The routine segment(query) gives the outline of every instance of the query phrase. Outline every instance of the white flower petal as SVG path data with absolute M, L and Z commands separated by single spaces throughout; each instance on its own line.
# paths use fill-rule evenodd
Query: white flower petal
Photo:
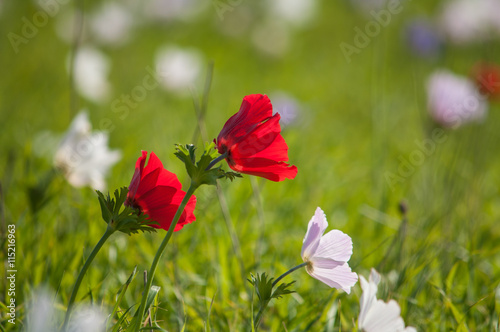
M 55 299 L 54 294 L 45 289 L 39 289 L 34 295 L 32 301 L 28 303 L 27 313 L 27 323 L 26 332 L 48 332 L 57 330 L 56 326 L 57 320 L 55 305 Z
M 358 318 L 359 322 L 364 322 L 367 313 L 376 301 L 376 294 L 378 290 L 378 282 L 380 279 L 380 277 L 376 283 L 372 279 L 372 275 L 370 275 L 370 280 L 368 281 L 362 276 L 360 276 L 360 284 L 363 291 L 360 300 L 360 313 Z M 372 269 L 372 274 L 374 270 L 376 270 Z
M 347 262 L 350 258 L 352 254 L 352 241 L 350 237 L 344 233 L 338 230 L 332 230 L 323 236 L 320 241 L 319 245 L 314 254 L 315 256 L 322 257 L 327 257 L 339 261 Z
M 108 80 L 108 76 L 110 69 L 110 61 L 108 57 L 97 49 L 89 46 L 85 46 L 80 48 L 75 56 L 74 63 L 74 77 L 77 90 L 85 97 L 97 103 L 105 101 L 108 97 L 111 91 L 111 86 Z
M 338 266 L 345 264 L 345 262 L 341 261 L 337 261 L 329 258 L 319 257 L 313 256 L 310 260 L 310 261 L 313 265 L 314 268 L 332 269 Z
M 89 22 L 90 27 L 96 39 L 105 45 L 120 45 L 125 43 L 131 35 L 131 29 L 134 23 L 134 19 L 133 16 L 125 6 L 116 2 L 104 2 L 97 11 L 90 15 Z
M 314 254 L 316 250 L 319 245 L 321 238 L 324 232 L 328 225 L 324 212 L 318 207 L 316 210 L 314 215 L 308 224 L 308 228 L 305 236 L 303 240 L 303 244 L 302 248 L 301 255 L 304 261 L 310 259 Z
M 94 307 L 88 307 L 90 308 L 81 309 L 75 312 L 69 325 L 68 330 L 70 332 L 76 332 L 99 331 L 105 331 L 105 327 L 106 317 L 98 308 Z
M 346 263 L 331 269 L 326 269 L 315 267 L 313 267 L 313 271 L 309 274 L 313 277 L 321 281 L 331 287 L 344 290 L 348 295 L 352 286 L 357 282 L 358 278 L 357 274 L 351 271 L 351 268 Z
M 400 316 L 400 306 L 393 300 L 386 303 L 381 300 L 377 300 L 371 307 L 362 321 L 359 321 L 359 328 L 367 332 L 392 332 L 401 331 L 405 328 L 403 319 Z
M 369 276 L 370 283 L 372 283 L 376 285 L 377 287 L 380 282 L 381 278 L 381 277 L 379 273 L 373 268 L 372 267 L 370 274 L 370 278 Z
M 196 81 L 200 76 L 203 69 L 203 62 L 201 53 L 195 49 L 185 49 L 174 46 L 168 46 L 159 50 L 156 55 L 156 70 L 158 75 L 158 79 L 163 87 L 168 90 L 182 94 L 187 94 Z
M 121 152 L 117 150 L 110 150 L 108 147 L 108 134 L 103 132 L 91 132 L 91 125 L 88 119 L 88 115 L 83 111 L 78 114 L 73 121 L 67 133 L 60 143 L 59 147 L 54 156 L 54 162 L 55 166 L 62 170 L 67 179 L 70 184 L 76 187 L 90 186 L 101 191 L 105 189 L 105 176 L 109 170 L 115 163 L 121 159 Z
M 412 327 L 407 327 L 405 330 L 405 325 L 403 320 L 400 316 L 401 311 L 399 305 L 396 301 L 391 300 L 387 303 L 376 299 L 376 295 L 380 279 L 380 275 L 375 269 L 371 269 L 370 277 L 368 282 L 363 276 L 360 276 L 360 283 L 363 293 L 360 299 L 360 313 L 358 319 L 358 325 L 359 329 L 365 332 L 397 332 L 401 331 L 416 332 L 416 330 Z

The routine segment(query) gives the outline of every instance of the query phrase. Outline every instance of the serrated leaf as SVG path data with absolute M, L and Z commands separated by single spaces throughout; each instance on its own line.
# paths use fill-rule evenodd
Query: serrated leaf
M 275 298 L 278 299 L 282 297 L 284 295 L 290 294 L 295 292 L 295 291 L 287 289 L 289 287 L 297 281 L 293 281 L 287 284 L 283 283 L 278 286 L 274 291 L 271 297 L 271 298 Z
M 112 220 L 113 214 L 109 209 L 109 207 L 104 196 L 100 191 L 96 190 L 97 194 L 98 194 L 98 198 L 101 208 L 101 212 L 103 220 L 107 223 L 108 223 Z
M 224 178 L 228 179 L 232 182 L 235 178 L 243 178 L 243 176 L 239 173 L 234 172 L 230 171 L 225 171 L 220 168 L 218 168 L 219 176 L 219 178 Z

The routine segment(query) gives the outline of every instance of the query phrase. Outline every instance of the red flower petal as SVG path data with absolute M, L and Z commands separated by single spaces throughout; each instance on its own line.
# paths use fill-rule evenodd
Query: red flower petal
M 232 145 L 237 143 L 244 139 L 247 134 L 254 129 L 255 126 L 268 119 L 272 116 L 272 106 L 269 99 L 266 95 L 256 94 L 252 94 L 244 97 L 240 110 L 227 121 L 218 136 L 218 140 L 228 140 L 227 144 Z
M 185 192 L 181 190 L 181 184 L 178 180 L 175 174 L 163 168 L 163 165 L 157 156 L 151 152 L 147 166 L 144 166 L 147 155 L 147 151 L 142 151 L 142 156 L 137 160 L 136 169 L 129 188 L 126 205 L 129 205 L 140 208 L 142 212 L 148 215 L 150 219 L 159 223 L 159 225 L 152 225 L 152 227 L 168 230 L 179 205 L 185 196 Z M 186 224 L 194 221 L 195 217 L 193 213 L 196 202 L 195 196 L 192 196 L 188 202 L 174 230 L 178 231 Z
M 232 169 L 236 171 L 241 173 L 263 177 L 272 181 L 278 182 L 287 179 L 294 179 L 298 171 L 296 166 L 292 165 L 282 162 L 277 162 L 272 160 L 261 158 L 251 158 L 245 159 L 243 158 L 236 161 L 238 162 L 233 165 L 229 164 Z
M 478 63 L 473 69 L 472 74 L 480 91 L 484 94 L 491 97 L 498 98 L 500 97 L 500 67 L 494 64 L 486 63 Z
M 226 160 L 232 169 L 239 172 L 263 177 L 273 181 L 281 181 L 286 178 L 293 179 L 297 173 L 297 168 L 286 163 L 288 159 L 288 146 L 280 133 L 281 129 L 279 122 L 280 118 L 279 114 L 272 115 L 272 106 L 268 97 L 264 95 L 249 95 L 244 98 L 239 111 L 228 120 L 219 134 L 216 141 L 219 154 L 227 153 Z

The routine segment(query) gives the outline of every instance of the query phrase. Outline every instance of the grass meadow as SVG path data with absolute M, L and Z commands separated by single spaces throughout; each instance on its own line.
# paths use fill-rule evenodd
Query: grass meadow
M 500 39 L 461 45 L 444 42 L 435 57 L 418 57 L 408 46 L 404 31 L 413 18 L 435 19 L 443 3 L 431 1 L 401 1 L 401 11 L 391 15 L 390 22 L 370 38 L 368 44 L 346 58 L 340 43 L 355 45 L 356 28 L 363 29 L 375 19 L 347 1 L 316 1 L 315 15 L 305 23 L 287 23 L 280 27 L 269 1 L 192 1 L 197 11 L 164 20 L 146 20 L 140 3 L 115 1 L 131 7 L 135 24 L 123 44 L 97 43 L 95 35 L 83 33 L 69 42 L 60 37 L 61 22 L 79 12 L 83 30 L 89 26 L 92 13 L 109 0 L 60 1 L 56 11 L 38 17 L 36 33 L 24 26 L 44 9 L 34 1 L 1 1 L 0 94 L 0 199 L 2 275 L 0 282 L 1 331 L 22 331 L 29 325 L 28 311 L 41 309 L 33 307 L 32 296 L 41 288 L 51 290 L 57 325 L 61 325 L 73 284 L 86 258 L 105 230 L 96 193 L 91 187 L 73 188 L 53 165 L 53 152 L 77 112 L 86 108 L 94 129 L 107 129 L 111 149 L 121 149 L 122 157 L 106 175 L 107 192 L 129 185 L 140 150 L 154 151 L 167 169 L 176 174 L 185 187 L 190 182 L 183 165 L 174 155 L 174 144 L 194 143 L 202 151 L 203 142 L 215 139 L 227 119 L 238 111 L 243 96 L 255 93 L 274 95 L 284 92 L 294 97 L 298 106 L 296 120 L 282 127 L 282 134 L 288 144 L 290 163 L 298 167 L 297 178 L 277 183 L 251 176 L 220 182 L 220 190 L 208 185 L 197 190 L 196 221 L 175 233 L 160 262 L 153 284 L 162 287 L 155 302 L 156 324 L 169 331 L 251 331 L 252 317 L 258 311 L 249 275 L 264 272 L 275 278 L 301 262 L 301 247 L 308 223 L 318 205 L 325 211 L 331 229 L 340 229 L 353 239 L 353 254 L 349 264 L 354 272 L 367 278 L 373 267 L 383 276 L 377 298 L 398 301 L 404 322 L 420 331 L 499 331 L 500 304 L 500 102 L 490 101 L 486 120 L 452 129 L 442 128 L 433 122 L 427 110 L 426 81 L 431 72 L 442 67 L 466 76 L 477 61 L 500 59 Z M 301 269 L 283 279 L 297 292 L 270 303 L 259 329 L 263 331 L 356 331 L 361 289 L 357 282 L 350 294 L 325 286 Z M 138 272 L 125 293 L 119 312 L 138 306 L 144 284 L 143 271 L 148 269 L 165 232 L 161 230 L 151 234 L 113 234 L 94 260 L 77 295 L 77 308 L 93 304 L 110 314 L 120 289 L 137 266 Z M 155 64 L 155 53 L 165 44 L 194 49 L 201 55 L 202 69 L 192 85 L 179 93 L 156 86 L 127 105 L 121 98 L 143 84 Z M 107 78 L 112 88 L 106 100 L 94 101 L 77 92 L 67 69 L 75 50 L 93 44 L 111 60 Z M 16 311 L 15 324 L 8 323 L 7 225 L 15 225 L 15 295 Z M 205 96 L 208 100 L 205 116 L 199 120 L 195 108 Z M 212 62 L 213 68 L 209 93 L 205 87 Z M 266 40 L 266 51 L 256 45 L 256 41 Z M 11 32 L 21 37 L 13 42 Z M 265 25 L 265 33 L 254 32 Z

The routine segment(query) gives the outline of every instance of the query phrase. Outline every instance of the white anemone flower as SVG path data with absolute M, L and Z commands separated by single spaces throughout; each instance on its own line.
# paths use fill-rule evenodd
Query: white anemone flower
M 62 170 L 66 178 L 70 184 L 76 187 L 88 186 L 101 191 L 106 188 L 105 176 L 111 167 L 121 159 L 121 152 L 117 150 L 110 150 L 108 147 L 108 134 L 103 132 L 97 131 L 92 132 L 92 128 L 86 112 L 82 111 L 76 116 L 66 134 L 59 145 L 58 149 L 55 154 L 54 163 L 56 167 Z
M 352 254 L 352 241 L 350 237 L 344 233 L 338 230 L 332 230 L 323 236 L 323 234 L 328 225 L 324 212 L 318 207 L 308 225 L 308 229 L 303 241 L 302 251 L 301 255 L 304 262 L 307 263 L 306 268 L 308 274 L 333 288 L 341 289 L 349 294 L 352 286 L 357 282 L 358 278 L 357 274 L 353 272 L 347 263 Z
M 46 289 L 42 288 L 35 292 L 30 302 L 28 302 L 27 313 L 27 321 L 26 332 L 50 332 L 58 330 L 56 326 L 57 321 L 55 305 L 55 295 Z
M 440 19 L 440 24 L 443 31 L 448 38 L 454 43 L 458 44 L 475 43 L 491 39 L 500 33 L 500 0 L 456 0 L 445 2 Z
M 372 268 L 368 282 L 363 276 L 360 276 L 360 282 L 363 292 L 360 301 L 360 312 L 358 320 L 358 326 L 361 331 L 368 332 L 417 332 L 414 327 L 405 327 L 404 321 L 400 316 L 401 309 L 396 301 L 392 300 L 386 303 L 381 300 L 377 300 L 376 295 L 378 289 L 378 285 L 380 281 L 380 274 Z
M 271 0 L 266 4 L 270 10 L 274 18 L 281 19 L 288 23 L 298 27 L 305 26 L 312 21 L 316 15 L 318 5 L 317 0 Z
M 175 46 L 168 46 L 159 50 L 156 55 L 156 70 L 159 76 L 159 80 L 161 84 L 165 89 L 182 94 L 187 94 L 189 90 L 195 83 L 202 73 L 203 67 L 201 53 L 194 49 L 185 49 Z
M 96 39 L 104 45 L 115 45 L 119 46 L 125 44 L 129 39 L 134 22 L 133 16 L 126 7 L 116 2 L 105 2 L 100 8 L 100 9 L 92 14 L 89 21 L 91 31 L 93 32 Z
M 57 325 L 60 320 L 59 310 L 56 309 L 58 305 L 56 301 L 56 297 L 52 291 L 43 288 L 36 291 L 33 295 L 32 299 L 28 302 L 27 313 L 27 323 L 24 330 L 27 332 L 51 332 L 58 331 Z M 85 306 L 76 310 L 75 311 L 66 332 L 105 332 L 105 327 L 106 317 L 103 312 L 94 306 Z
M 110 61 L 107 56 L 94 47 L 84 46 L 78 50 L 74 60 L 74 77 L 76 88 L 80 94 L 92 101 L 97 103 L 104 102 L 109 97 L 111 90 L 111 85 L 108 80 L 108 76 L 110 69 Z
M 94 307 L 88 307 L 79 310 L 75 312 L 71 320 L 68 328 L 68 332 L 86 332 L 90 331 L 95 332 L 105 332 L 106 330 L 105 322 L 107 317 L 98 308 Z
M 446 70 L 438 70 L 432 74 L 428 80 L 427 85 L 428 108 L 431 115 L 436 122 L 446 127 L 451 127 L 455 128 L 465 123 L 475 121 L 480 121 L 484 119 L 487 113 L 488 103 L 487 105 L 486 96 L 481 95 L 476 86 L 471 80 L 454 74 Z

